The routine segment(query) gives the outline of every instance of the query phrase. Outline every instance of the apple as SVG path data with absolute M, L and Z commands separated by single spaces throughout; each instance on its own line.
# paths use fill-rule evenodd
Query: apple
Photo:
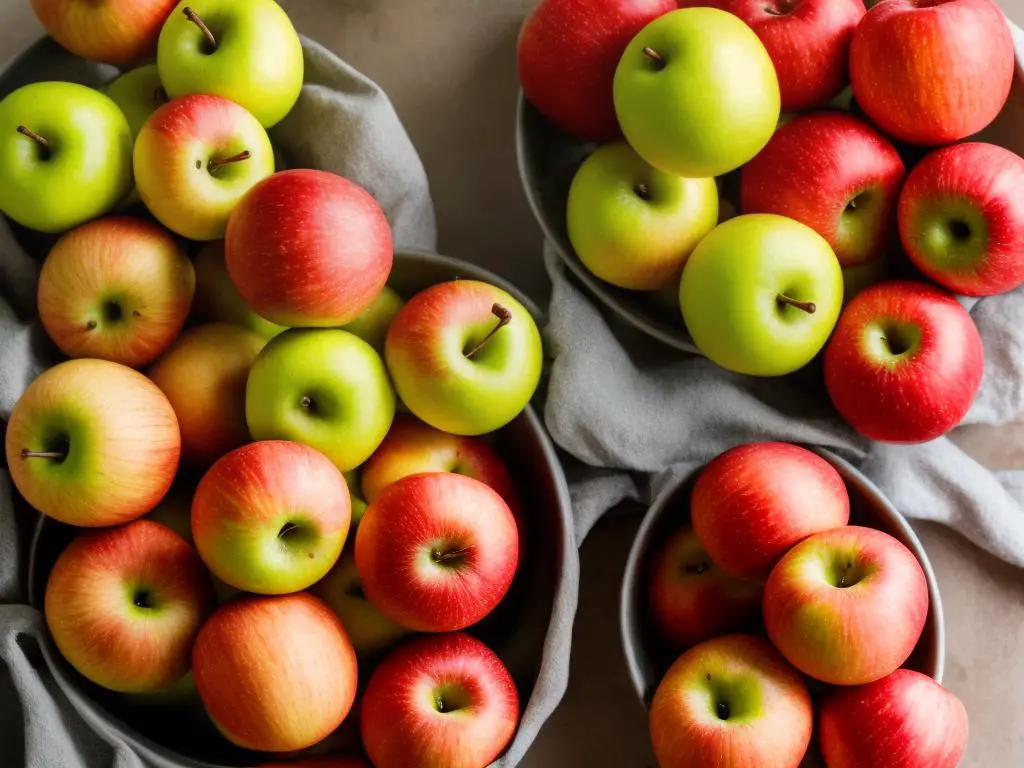
M 265 130 L 254 117 L 238 104 L 216 96 L 193 95 L 174 100 L 157 110 L 144 125 L 135 143 L 134 156 L 136 186 L 143 203 L 162 224 L 183 237 L 198 241 L 223 239 L 229 214 L 250 188 L 275 171 L 273 151 Z
M 644 27 L 627 46 L 614 76 L 613 95 L 617 116 L 626 140 L 646 162 L 662 172 L 696 178 L 719 176 L 737 168 L 753 158 L 771 138 L 780 116 L 780 85 L 771 58 L 755 32 L 735 15 L 713 8 L 684 8 L 664 14 Z
M 850 75 L 857 104 L 882 131 L 911 144 L 934 145 L 953 143 L 978 132 L 990 124 L 1002 109 L 1008 97 L 1016 67 L 1012 37 L 1003 11 L 991 0 L 892 0 L 873 6 L 856 29 L 850 49 Z
M 969 727 L 966 709 L 958 697 L 927 676 L 909 669 L 898 669 L 889 676 L 865 685 L 834 690 L 825 698 L 820 715 L 820 743 L 828 768 L 875 768 L 882 765 L 904 768 L 957 768 L 966 749 Z
M 519 560 L 519 542 L 515 519 L 499 494 L 481 481 L 451 473 L 427 473 L 408 476 L 386 487 L 371 503 L 355 534 L 355 559 L 366 597 L 388 617 L 408 629 L 425 632 L 450 632 L 463 629 L 483 620 L 501 602 L 511 585 Z
M 46 31 L 60 45 L 77 56 L 93 61 L 117 65 L 131 64 L 155 54 L 160 30 L 175 4 L 175 0 L 77 0 L 31 0 L 32 7 L 39 21 Z
M 417 638 L 403 644 L 384 659 L 371 676 L 364 695 L 361 712 L 361 734 L 368 755 L 375 768 L 426 768 L 431 765 L 452 768 L 481 768 L 492 764 L 512 740 L 519 721 L 519 698 L 513 677 L 498 656 L 479 640 L 463 633 Z
M 344 473 L 344 477 L 349 490 L 351 507 L 352 525 L 355 526 L 361 521 L 367 507 L 367 503 L 365 499 L 360 496 L 361 490 L 361 482 L 359 477 L 359 473 L 355 470 L 350 470 Z
M 230 218 L 225 245 L 227 270 L 240 295 L 251 308 L 266 319 L 285 326 L 328 327 L 348 324 L 370 307 L 387 282 L 393 263 L 393 242 L 390 226 L 382 208 L 367 190 L 335 174 L 317 170 L 300 169 L 280 172 L 261 182 L 248 193 Z
M 168 102 L 169 98 L 161 83 L 156 64 L 149 64 L 126 72 L 119 76 L 106 87 L 106 93 L 118 106 L 126 118 L 133 137 L 137 137 L 145 123 L 154 112 Z
M 1000 146 L 978 142 L 971 142 L 946 147 L 926 156 L 912 171 L 900 195 L 899 208 L 899 230 L 905 251 L 912 262 L 928 277 L 957 293 L 973 296 L 987 296 L 1011 291 L 1024 283 L 1024 201 L 1019 193 L 1024 186 L 1024 159 Z
M 650 709 L 650 731 L 655 755 L 660 768 L 703 768 L 714 765 L 728 765 L 732 768 L 798 768 L 810 744 L 813 722 L 812 704 L 808 690 L 801 677 L 767 641 L 755 636 L 734 634 L 708 641 L 693 647 L 676 660 L 659 684 Z
M 166 395 L 176 413 L 181 433 L 183 462 L 200 467 L 207 467 L 230 451 L 250 441 L 245 412 L 246 387 L 250 368 L 267 341 L 256 333 L 239 326 L 224 324 L 209 324 L 195 327 L 186 332 L 174 345 L 149 371 L 149 376 Z
M 984 367 L 984 350 L 978 330 L 970 316 L 954 296 L 924 283 L 904 280 L 880 283 L 863 291 L 845 308 L 824 355 L 824 377 L 829 396 L 842 417 L 859 433 L 874 440 L 895 443 L 921 443 L 940 437 L 956 426 L 967 413 L 981 384 Z
M 39 277 L 37 296 L 38 313 L 49 337 L 69 357 L 101 358 L 132 367 L 147 366 L 172 345 L 186 322 L 196 285 L 193 266 L 182 248 L 163 229 L 144 220 L 124 217 L 108 217 L 87 222 L 62 236 L 46 258 Z
M 845 113 L 833 111 L 796 117 L 776 133 L 764 149 L 742 170 L 741 207 L 745 213 L 772 213 L 792 218 L 812 228 L 828 241 L 843 267 L 855 266 L 882 257 L 896 236 L 897 200 L 906 169 L 895 148 L 869 125 Z
M 891 535 L 875 529 L 849 525 L 815 534 L 791 548 L 773 569 L 765 585 L 763 608 L 765 627 L 773 643 L 792 664 L 811 678 L 837 685 L 856 685 L 872 682 L 892 673 L 908 659 L 922 634 L 929 608 L 928 586 L 922 567 L 910 550 Z
M 250 433 L 255 440 L 279 439 L 292 440 L 309 445 L 326 455 L 344 473 L 363 464 L 382 442 L 391 426 L 395 411 L 395 396 L 383 362 L 371 346 L 351 333 L 336 329 L 291 329 L 272 339 L 253 363 L 247 384 L 246 413 Z
M 231 281 L 226 269 L 223 240 L 205 244 L 193 261 L 196 275 L 196 289 L 193 304 L 193 316 L 201 322 L 222 322 L 241 326 L 253 331 L 269 340 L 286 329 L 262 318 L 246 305 Z
M 63 82 L 35 82 L 17 89 L 0 101 L 0 210 L 11 219 L 30 230 L 52 234 L 63 232 L 108 212 L 128 196 L 132 183 L 132 135 L 127 121 L 113 100 L 98 91 L 79 84 Z
M 586 267 L 599 278 L 620 288 L 636 290 L 655 290 L 678 280 L 686 260 L 694 248 L 718 223 L 718 191 L 714 178 L 686 178 L 661 172 L 648 165 L 627 143 L 619 141 L 604 145 L 589 156 L 576 173 L 570 187 L 567 208 L 568 235 L 573 248 Z
M 157 506 L 147 513 L 143 518 L 160 524 L 170 529 L 192 546 L 194 546 L 191 529 L 191 505 L 195 489 L 190 482 L 180 482 L 173 485 Z
M 391 323 L 403 306 L 404 302 L 399 294 L 386 284 L 370 305 L 358 316 L 353 320 L 342 326 L 342 329 L 354 334 L 370 344 L 379 355 L 383 355 L 386 336 Z
M 748 214 L 731 219 L 715 228 L 696 248 L 684 267 L 680 287 L 680 304 L 685 324 L 695 344 L 713 363 L 735 372 L 758 376 L 778 376 L 792 373 L 810 362 L 826 344 L 842 308 L 843 280 L 841 267 L 829 243 L 811 228 L 792 219 L 774 214 Z
M 436 428 L 453 434 L 475 436 L 493 432 L 509 423 L 525 409 L 538 387 L 543 363 L 542 340 L 535 321 L 524 306 L 503 289 L 477 280 L 456 280 L 432 286 L 413 296 L 392 322 L 385 344 L 385 360 L 399 398 L 416 417 Z
M 307 592 L 275 597 L 241 596 L 218 608 L 201 628 L 193 648 L 192 667 L 199 695 L 216 726 L 230 742 L 245 749 L 267 752 L 288 752 L 312 746 L 332 733 L 348 715 L 355 698 L 357 682 L 357 662 L 352 646 L 340 621 L 322 601 Z
M 343 476 L 324 455 L 306 445 L 285 441 L 258 441 L 236 449 L 215 462 L 199 483 L 192 503 L 191 522 L 197 550 L 215 576 L 240 590 L 262 594 L 284 594 L 306 589 L 324 577 L 338 560 L 351 525 L 349 494 Z
M 212 589 L 203 565 L 194 549 L 169 528 L 148 520 L 137 520 L 120 527 L 80 533 L 59 556 L 47 580 L 44 604 L 46 622 L 56 647 L 75 669 L 95 684 L 114 691 L 138 693 L 156 691 L 178 682 L 189 670 L 192 644 L 212 602 Z
M 106 527 L 136 519 L 153 509 L 170 489 L 178 467 L 180 448 L 179 430 L 173 408 L 156 385 L 139 372 L 116 363 L 92 359 L 66 361 L 44 371 L 27 388 L 10 414 L 5 437 L 6 460 L 16 488 L 33 508 L 61 522 L 82 527 Z
M 157 64 L 167 92 L 174 98 L 192 94 L 208 94 L 220 96 L 239 104 L 254 115 L 268 129 L 281 121 L 292 109 L 300 96 L 304 74 L 303 46 L 286 12 L 273 0 L 185 0 L 174 9 L 160 33 L 157 54 Z

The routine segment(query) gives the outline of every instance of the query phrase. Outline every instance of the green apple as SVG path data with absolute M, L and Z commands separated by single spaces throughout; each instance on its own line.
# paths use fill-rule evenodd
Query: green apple
M 655 290 L 677 280 L 687 259 L 694 248 L 716 226 L 718 214 L 718 189 L 714 178 L 687 178 L 659 171 L 649 165 L 626 142 L 618 141 L 601 146 L 582 163 L 571 184 L 567 207 L 568 236 L 578 257 L 596 277 L 620 288 L 636 290 Z
M 164 87 L 172 98 L 198 93 L 219 95 L 246 107 L 267 129 L 276 124 L 289 113 L 300 95 L 304 74 L 303 48 L 297 33 L 285 11 L 273 0 L 185 0 L 173 11 L 162 29 L 158 43 L 157 64 Z
M 156 65 L 151 64 L 139 67 L 122 74 L 107 86 L 106 93 L 119 107 L 127 120 L 133 137 L 137 137 L 148 118 L 159 108 L 168 102 L 169 98 L 161 83 Z
M 792 219 L 772 214 L 741 215 L 720 225 L 697 246 L 684 269 L 680 287 L 680 302 L 684 321 L 697 347 L 712 361 L 734 372 L 759 376 L 778 376 L 796 371 L 812 360 L 825 344 L 838 319 L 843 299 L 843 277 L 839 262 L 828 242 L 812 229 Z
M 395 395 L 382 360 L 369 344 L 351 333 L 338 329 L 290 329 L 272 339 L 257 358 L 250 371 L 246 397 L 246 416 L 251 435 L 256 440 L 288 440 L 306 444 L 322 452 L 343 472 L 351 471 L 365 462 L 381 443 L 389 430 L 395 414 Z
M 854 297 L 867 288 L 884 280 L 889 276 L 891 263 L 888 254 L 884 254 L 868 261 L 843 268 L 844 292 L 844 305 L 848 304 Z
M 384 344 L 388 329 L 392 321 L 405 304 L 398 293 L 389 286 L 385 286 L 368 308 L 363 311 L 357 318 L 341 328 L 356 335 L 371 345 L 379 354 L 383 354 Z
M 37 82 L 19 88 L 0 101 L 0 210 L 14 221 L 32 230 L 49 233 L 63 232 L 108 212 L 128 196 L 132 183 L 132 135 L 127 121 L 115 102 L 103 93 L 79 84 L 63 82 Z
M 628 45 L 616 69 L 613 90 L 615 109 L 625 138 L 646 161 L 663 172 L 698 178 L 722 175 L 743 165 L 757 154 L 772 137 L 780 117 L 780 91 L 777 75 L 767 50 L 749 26 L 736 16 L 715 8 L 697 7 L 674 10 L 650 22 Z
M 349 489 L 351 505 L 352 525 L 356 527 L 364 515 L 368 505 L 366 501 L 360 496 L 359 491 L 361 485 L 359 477 L 359 473 L 355 470 L 351 470 L 344 473 L 345 480 Z
M 268 321 L 250 309 L 238 293 L 226 270 L 223 240 L 207 243 L 193 261 L 196 277 L 196 288 L 191 311 L 199 322 L 222 322 L 245 327 L 268 339 L 284 331 L 285 327 Z

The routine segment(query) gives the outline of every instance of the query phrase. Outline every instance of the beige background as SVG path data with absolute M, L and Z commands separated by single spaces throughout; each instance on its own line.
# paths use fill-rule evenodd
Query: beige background
M 438 210 L 441 252 L 489 265 L 533 293 L 542 296 L 546 282 L 540 264 L 541 237 L 522 196 L 516 172 L 513 133 L 516 91 L 515 37 L 523 17 L 535 0 L 282 0 L 300 31 L 316 38 L 386 88 L 425 162 Z M 917 526 L 937 572 L 946 609 L 948 636 L 947 684 L 965 700 L 971 719 L 971 739 L 965 766 L 980 768 L 1024 767 L 1024 574 L 984 555 L 955 534 L 931 525 Z M 620 573 L 636 519 L 618 518 L 602 522 L 583 548 L 583 582 L 569 694 L 524 763 L 524 768 L 639 768 L 652 764 L 646 734 L 646 719 L 629 686 L 622 660 L 616 616 Z M 998 467 L 1024 467 L 1024 424 L 1019 428 L 972 431 L 961 438 L 974 453 Z M 10 57 L 41 34 L 26 0 L 0 0 L 0 60 Z M 1009 17 L 1024 26 L 1024 0 L 1002 0 Z

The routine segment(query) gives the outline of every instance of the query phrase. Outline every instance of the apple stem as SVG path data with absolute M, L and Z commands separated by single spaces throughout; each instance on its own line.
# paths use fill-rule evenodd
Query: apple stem
M 218 46 L 216 39 L 213 34 L 207 26 L 194 10 L 190 7 L 186 7 L 183 11 L 186 18 L 200 29 L 206 39 L 211 52 L 216 51 Z
M 498 323 L 485 337 L 468 352 L 466 353 L 466 357 L 471 359 L 482 349 L 486 346 L 496 333 L 506 326 L 512 321 L 512 313 L 500 304 L 496 303 L 492 307 L 492 312 L 494 316 L 498 318 Z
M 21 451 L 21 457 L 25 459 L 34 458 L 39 458 L 63 460 L 68 456 L 65 452 L 35 451 L 25 449 Z
M 666 65 L 666 61 L 662 55 L 650 47 L 644 47 L 642 52 L 646 56 L 656 65 L 657 69 L 663 69 Z
M 644 183 L 638 183 L 634 188 L 635 194 L 644 201 L 651 201 L 651 194 L 649 186 Z
M 467 548 L 457 550 L 444 552 L 436 550 L 432 553 L 432 557 L 435 562 L 440 563 L 458 559 L 468 554 L 469 549 Z
M 221 159 L 211 159 L 208 164 L 208 171 L 212 173 L 219 168 L 224 165 L 248 160 L 251 156 L 251 152 L 247 150 L 230 157 Z
M 16 130 L 19 133 L 31 139 L 39 144 L 45 151 L 49 151 L 49 142 L 47 139 L 23 125 L 18 125 Z
M 780 303 L 795 307 L 796 308 L 809 314 L 814 314 L 817 308 L 815 303 L 807 301 L 802 301 L 794 299 L 783 294 L 778 294 L 777 299 Z

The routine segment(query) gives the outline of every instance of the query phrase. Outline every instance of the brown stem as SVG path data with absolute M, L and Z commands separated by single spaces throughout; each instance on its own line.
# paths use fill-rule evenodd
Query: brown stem
M 39 452 L 26 449 L 21 451 L 21 457 L 25 459 L 34 458 L 39 458 L 63 460 L 67 457 L 67 454 L 63 452 L 55 452 L 45 451 Z
M 186 18 L 200 29 L 206 39 L 208 45 L 212 52 L 217 50 L 217 42 L 215 37 L 207 26 L 194 10 L 190 7 L 186 7 L 183 11 Z
M 23 125 L 18 125 L 16 129 L 18 133 L 27 137 L 38 143 L 45 151 L 49 151 L 49 142 L 47 139 Z
M 651 194 L 649 186 L 643 183 L 639 183 L 633 188 L 636 195 L 644 201 L 651 201 Z
M 644 47 L 642 52 L 656 64 L 657 64 L 659 68 L 663 68 L 666 64 L 665 58 L 651 47 Z
M 497 303 L 492 306 L 492 312 L 498 319 L 497 325 L 488 333 L 486 337 L 473 347 L 470 351 L 466 353 L 466 357 L 472 359 L 474 355 L 484 348 L 497 332 L 509 324 L 512 320 L 512 314 L 508 309 Z
M 246 150 L 231 157 L 220 159 L 211 159 L 208 163 L 207 167 L 209 172 L 213 172 L 217 169 L 224 165 L 248 160 L 251 156 L 251 152 Z
M 812 302 L 797 300 L 780 293 L 777 297 L 777 299 L 780 303 L 792 306 L 809 314 L 814 314 L 816 311 L 816 304 Z
M 440 563 L 458 559 L 468 554 L 469 550 L 467 547 L 462 549 L 446 552 L 435 551 L 432 553 L 432 557 L 435 562 Z

